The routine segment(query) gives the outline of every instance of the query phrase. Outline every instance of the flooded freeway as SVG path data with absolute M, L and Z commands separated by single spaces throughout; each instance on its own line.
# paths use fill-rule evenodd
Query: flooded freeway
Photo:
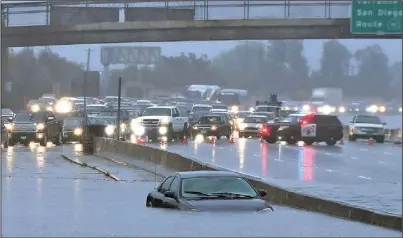
M 117 182 L 93 170 L 70 163 L 60 157 L 61 153 L 72 156 L 80 151 L 80 146 L 72 145 L 71 146 L 55 147 L 9 148 L 2 152 L 2 188 L 3 200 L 2 221 L 3 235 L 8 237 L 27 236 L 69 236 L 73 237 L 96 236 L 152 236 L 202 237 L 213 236 L 218 237 L 229 236 L 244 237 L 273 236 L 277 237 L 292 236 L 296 237 L 317 236 L 338 237 L 342 236 L 400 237 L 401 232 L 334 218 L 319 214 L 274 205 L 275 212 L 263 214 L 253 213 L 215 213 L 181 212 L 170 210 L 145 208 L 145 196 L 155 185 L 155 180 L 160 181 L 162 177 L 90 156 L 82 157 L 88 164 L 95 163 L 123 178 L 123 182 Z

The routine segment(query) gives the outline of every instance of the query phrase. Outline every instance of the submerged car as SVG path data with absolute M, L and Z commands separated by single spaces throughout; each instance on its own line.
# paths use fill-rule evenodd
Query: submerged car
M 148 194 L 146 200 L 146 207 L 168 208 L 172 209 L 196 211 L 263 211 L 261 212 L 273 211 L 273 207 L 262 198 L 267 194 L 265 190 L 257 190 L 244 178 L 237 173 L 222 171 L 190 171 L 186 172 L 176 172 L 167 178 L 153 191 Z

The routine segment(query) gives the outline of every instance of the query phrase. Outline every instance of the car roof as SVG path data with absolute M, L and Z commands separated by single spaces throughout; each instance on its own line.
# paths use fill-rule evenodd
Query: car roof
M 205 104 L 194 104 L 193 107 L 213 107 L 211 105 Z
M 175 106 L 151 106 L 148 108 L 162 108 L 169 109 L 178 108 Z
M 262 115 L 252 115 L 254 114 L 247 116 L 247 118 L 255 117 L 256 118 L 266 118 L 266 116 Z
M 191 171 L 181 172 L 177 172 L 174 174 L 178 174 L 182 179 L 187 178 L 206 177 L 218 177 L 216 176 L 223 177 L 242 177 L 241 175 L 234 172 L 224 171 L 210 171 L 204 170 L 206 171 Z

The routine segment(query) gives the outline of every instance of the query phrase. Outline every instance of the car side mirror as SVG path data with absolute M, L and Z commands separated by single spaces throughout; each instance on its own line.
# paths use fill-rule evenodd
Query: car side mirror
M 176 194 L 174 192 L 170 191 L 166 191 L 164 194 L 164 196 L 169 198 L 176 199 Z
M 385 122 L 383 122 L 382 125 L 387 125 L 387 123 Z
M 267 195 L 267 194 L 266 190 L 262 189 L 259 189 L 258 192 L 261 197 L 263 197 Z

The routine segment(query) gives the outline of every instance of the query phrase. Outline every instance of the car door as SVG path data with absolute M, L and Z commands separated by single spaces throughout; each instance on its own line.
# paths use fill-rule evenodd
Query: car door
M 174 109 L 176 108 L 172 108 L 172 116 L 174 131 L 179 131 L 181 130 L 180 125 L 181 124 L 180 117 L 179 113 Z
M 154 206 L 157 207 L 164 207 L 164 203 L 166 203 L 166 199 L 164 193 L 167 191 L 169 191 L 170 186 L 174 178 L 174 176 L 170 176 L 163 182 L 161 184 L 157 189 L 156 195 L 154 198 Z
M 177 209 L 179 208 L 179 200 L 180 182 L 180 178 L 177 176 L 175 176 L 170 186 L 168 191 L 174 192 L 176 196 L 176 199 L 170 198 L 165 197 L 165 203 L 163 203 L 164 208 Z

